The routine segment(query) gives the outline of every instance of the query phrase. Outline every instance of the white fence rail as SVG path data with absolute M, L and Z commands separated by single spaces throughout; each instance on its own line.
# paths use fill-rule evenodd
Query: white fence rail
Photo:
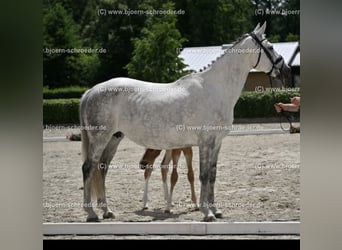
M 164 234 L 171 235 L 218 235 L 222 234 L 229 235 L 300 235 L 300 221 L 293 221 L 291 222 L 213 222 L 209 223 L 205 222 L 112 222 L 90 223 L 43 223 L 43 235 L 66 235 L 70 234 L 83 235 L 166 235 Z

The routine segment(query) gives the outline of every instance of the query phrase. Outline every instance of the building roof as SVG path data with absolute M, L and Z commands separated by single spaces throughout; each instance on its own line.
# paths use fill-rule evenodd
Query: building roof
M 297 51 L 299 44 L 298 42 L 284 42 L 280 43 L 273 43 L 274 50 L 280 55 L 284 58 L 285 62 L 288 64 L 290 63 L 292 58 Z
M 298 52 L 293 60 L 291 64 L 291 66 L 300 66 L 300 52 Z
M 184 63 L 187 65 L 186 70 L 191 70 L 198 71 L 205 68 L 214 61 L 225 52 L 226 49 L 230 48 L 233 44 L 225 44 L 220 46 L 195 47 L 187 47 L 182 50 L 179 56 L 184 59 Z M 282 56 L 287 64 L 289 64 L 297 51 L 298 51 L 299 43 L 297 42 L 284 42 L 280 43 L 273 43 L 275 51 Z M 300 66 L 300 60 L 297 61 L 296 58 L 299 57 L 298 52 L 296 56 L 292 62 L 290 66 Z M 257 70 L 250 70 L 255 72 Z M 296 63 L 296 65 L 293 64 Z
M 223 46 L 210 46 L 206 47 L 190 47 L 184 48 L 181 52 L 179 56 L 184 59 L 184 63 L 189 66 L 186 67 L 187 70 L 191 70 L 198 71 L 204 67 L 206 67 L 214 61 L 215 61 L 217 57 L 221 56 L 224 52 Z

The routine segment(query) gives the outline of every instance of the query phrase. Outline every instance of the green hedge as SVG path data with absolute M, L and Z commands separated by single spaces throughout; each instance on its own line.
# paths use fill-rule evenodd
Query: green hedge
M 80 99 L 51 99 L 49 100 L 44 100 L 43 103 L 43 122 L 45 125 L 48 124 L 79 124 L 79 105 Z
M 77 98 L 81 98 L 82 94 L 89 88 L 87 87 L 71 86 L 72 87 L 60 88 L 53 89 L 43 88 L 43 99 L 62 99 Z
M 259 118 L 276 117 L 277 115 L 273 106 L 275 102 L 281 102 L 288 103 L 290 98 L 294 96 L 300 96 L 299 91 L 280 91 L 274 92 L 275 99 L 270 91 L 265 92 L 243 92 L 236 105 L 234 111 L 234 118 Z M 44 100 L 43 105 L 43 124 L 79 124 L 79 98 L 75 99 L 56 99 Z M 291 113 L 295 118 L 299 118 L 299 113 Z
M 234 118 L 257 118 L 272 117 L 276 117 L 277 115 L 274 107 L 274 103 L 277 102 L 290 103 L 290 98 L 296 96 L 300 96 L 300 91 L 286 91 L 282 90 L 282 91 L 279 90 L 274 92 L 274 97 L 271 91 L 257 92 L 243 92 L 238 101 L 235 107 L 234 112 Z M 294 112 L 290 114 L 295 118 L 299 118 L 299 112 Z

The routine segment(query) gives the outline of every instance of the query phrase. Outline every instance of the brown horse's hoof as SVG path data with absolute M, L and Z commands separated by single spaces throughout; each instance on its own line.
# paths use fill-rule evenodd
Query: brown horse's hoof
M 164 213 L 171 214 L 172 213 L 171 210 L 164 210 Z

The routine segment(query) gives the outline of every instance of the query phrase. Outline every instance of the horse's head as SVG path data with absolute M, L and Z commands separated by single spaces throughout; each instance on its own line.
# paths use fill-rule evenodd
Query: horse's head
M 142 158 L 139 163 L 140 168 L 144 170 L 145 169 L 148 167 L 152 167 L 155 160 L 159 155 L 161 151 L 162 150 L 147 149 L 144 154 Z
M 284 58 L 275 51 L 272 44 L 266 39 L 265 33 L 266 25 L 265 21 L 261 28 L 259 23 L 246 39 L 246 43 L 250 43 L 248 47 L 257 48 L 253 51 L 257 52 L 254 60 L 253 56 L 253 68 L 260 71 L 264 72 L 272 77 L 282 77 L 285 83 L 285 85 L 289 86 L 291 79 L 291 70 L 284 60 Z

